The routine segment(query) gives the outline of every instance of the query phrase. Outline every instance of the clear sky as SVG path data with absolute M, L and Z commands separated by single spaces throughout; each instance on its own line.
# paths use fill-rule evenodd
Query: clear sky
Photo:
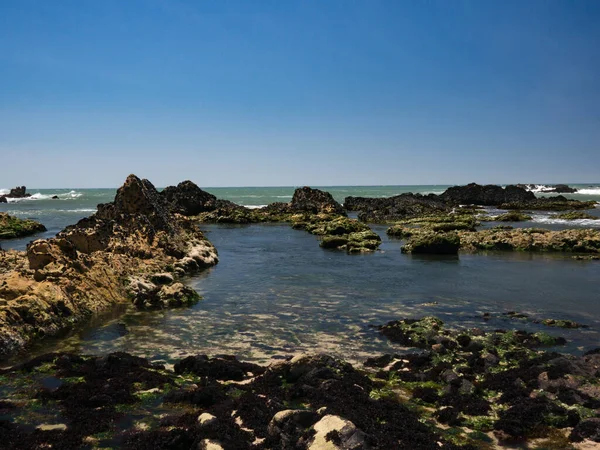
M 228 1 L 224 0 L 0 0 L 0 189 L 23 184 L 36 187 L 115 187 L 131 172 L 162 186 L 189 178 L 202 186 L 397 184 L 446 184 L 476 182 L 600 182 L 600 0 L 435 1 L 317 0 Z

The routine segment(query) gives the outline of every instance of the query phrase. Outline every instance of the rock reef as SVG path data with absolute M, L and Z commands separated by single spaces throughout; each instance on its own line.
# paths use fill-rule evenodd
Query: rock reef
M 189 304 L 198 300 L 197 294 L 176 280 L 182 276 L 216 264 L 218 260 L 216 250 L 193 221 L 172 212 L 168 204 L 149 181 L 130 175 L 118 191 L 112 203 L 100 205 L 96 214 L 64 229 L 54 238 L 34 241 L 29 244 L 25 253 L 10 251 L 0 255 L 0 356 L 8 355 L 35 339 L 60 333 L 81 321 L 120 302 L 131 301 L 140 308 L 160 308 Z M 168 271 L 173 277 L 155 277 Z

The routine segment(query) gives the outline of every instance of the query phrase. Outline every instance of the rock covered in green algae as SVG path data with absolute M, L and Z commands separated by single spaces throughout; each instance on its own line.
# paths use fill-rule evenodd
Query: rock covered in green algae
M 21 219 L 11 216 L 6 213 L 0 213 L 0 239 L 9 239 L 29 236 L 39 232 L 47 231 L 46 227 L 42 224 L 29 219 Z
M 549 216 L 552 218 L 566 220 L 580 220 L 584 219 L 589 220 L 598 220 L 599 218 L 588 213 L 581 211 L 570 211 L 570 212 L 559 214 Z
M 461 244 L 459 236 L 453 232 L 434 232 L 422 232 L 411 236 L 408 240 L 406 244 L 402 246 L 401 250 L 405 253 L 422 254 L 457 254 Z
M 512 211 L 493 217 L 493 220 L 499 222 L 512 222 L 527 221 L 532 220 L 532 216 L 516 211 Z
M 345 250 L 350 253 L 362 253 L 375 251 L 381 243 L 381 238 L 365 224 L 355 219 L 350 219 L 343 216 L 321 215 L 309 215 L 297 216 L 291 227 L 295 229 L 301 229 L 321 237 L 320 246 L 323 248 Z
M 586 430 L 584 418 L 599 417 L 597 410 L 600 406 L 600 392 L 597 388 L 600 352 L 590 352 L 581 358 L 538 350 L 543 346 L 553 346 L 565 341 L 542 333 L 529 333 L 522 331 L 503 331 L 485 332 L 479 329 L 446 329 L 441 321 L 432 316 L 417 320 L 399 320 L 379 327 L 381 333 L 403 345 L 410 344 L 430 351 L 384 356 L 367 359 L 366 366 L 380 369 L 376 377 L 385 381 L 385 392 L 407 395 L 411 404 L 435 409 L 434 414 L 438 421 L 455 427 L 454 434 L 463 440 L 469 437 L 469 429 L 484 432 L 494 431 L 501 444 L 506 440 L 535 438 L 556 439 L 562 443 L 559 448 L 568 448 L 569 427 Z M 576 441 L 595 435 L 594 431 L 571 434 L 571 440 Z
M 571 229 L 556 231 L 544 229 L 522 228 L 521 229 L 503 230 L 495 229 L 479 231 L 475 233 L 467 233 L 459 232 L 462 248 L 466 250 L 506 250 L 529 251 L 565 252 L 582 253 L 600 253 L 600 230 L 590 229 Z

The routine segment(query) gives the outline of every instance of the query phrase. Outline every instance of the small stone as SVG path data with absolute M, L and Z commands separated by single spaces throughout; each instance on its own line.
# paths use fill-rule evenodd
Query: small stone
M 200 426 L 208 426 L 216 423 L 217 422 L 217 418 L 213 415 L 209 413 L 202 413 L 198 418 L 197 420 Z
M 65 424 L 41 424 L 36 427 L 36 429 L 38 429 L 42 431 L 63 431 L 67 430 L 67 425 Z

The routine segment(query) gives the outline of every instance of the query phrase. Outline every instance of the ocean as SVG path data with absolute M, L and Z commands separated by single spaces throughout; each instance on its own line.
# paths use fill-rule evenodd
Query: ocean
M 379 336 L 373 326 L 399 318 L 435 315 L 454 326 L 492 329 L 513 327 L 565 336 L 570 342 L 560 350 L 578 353 L 600 345 L 600 261 L 576 261 L 562 255 L 512 253 L 461 254 L 455 257 L 405 255 L 399 251 L 403 241 L 387 238 L 384 225 L 372 227 L 384 240 L 379 251 L 372 254 L 351 255 L 321 249 L 315 236 L 282 224 L 240 226 L 203 224 L 202 228 L 219 251 L 219 265 L 185 281 L 205 298 L 192 308 L 142 312 L 124 304 L 58 339 L 47 339 L 29 349 L 28 357 L 48 351 L 66 350 L 94 354 L 124 351 L 167 363 L 191 354 L 234 354 L 244 359 L 263 363 L 301 351 L 324 351 L 358 363 L 373 354 L 393 352 L 399 348 Z M 45 224 L 49 231 L 34 237 L 51 237 L 66 226 L 94 213 L 97 204 L 112 201 L 116 189 L 29 189 L 34 197 L 0 205 L 0 210 L 22 218 L 33 218 Z M 291 200 L 294 187 L 205 188 L 216 196 L 250 207 Z M 406 192 L 441 194 L 448 186 L 409 186 L 320 187 L 342 202 L 346 196 L 386 197 Z M 589 328 L 570 330 L 551 329 L 525 320 L 517 321 L 502 315 L 509 311 L 527 312 L 533 319 L 556 318 L 569 319 L 586 324 Z M 531 221 L 518 225 L 560 229 L 567 227 L 600 227 L 600 220 L 567 222 L 550 218 L 550 213 L 538 212 Z M 600 201 L 600 185 L 573 185 L 581 191 L 565 197 Z M 23 249 L 32 238 L 2 241 L 3 248 Z M 483 313 L 491 313 L 489 322 L 482 319 Z M 591 211 L 600 218 L 600 208 Z

